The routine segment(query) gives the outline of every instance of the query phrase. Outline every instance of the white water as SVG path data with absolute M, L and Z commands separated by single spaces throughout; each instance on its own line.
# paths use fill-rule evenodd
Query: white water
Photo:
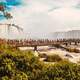
M 54 49 L 56 48 L 51 49 L 50 50 L 48 46 L 44 47 L 45 46 L 41 47 L 38 47 L 39 51 L 35 52 L 34 51 L 34 55 L 38 56 L 38 52 L 40 54 L 44 54 L 51 55 L 56 54 L 63 58 L 64 59 L 65 58 L 74 63 L 78 63 L 76 62 L 80 61 L 80 53 L 72 53 L 59 49 Z M 33 50 L 33 48 L 29 47 L 31 48 L 27 47 L 19 48 L 22 50 Z M 67 55 L 67 56 L 66 57 L 66 55 Z

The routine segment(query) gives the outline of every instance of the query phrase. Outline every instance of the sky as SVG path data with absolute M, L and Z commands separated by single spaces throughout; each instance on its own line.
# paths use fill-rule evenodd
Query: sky
M 0 17 L 0 22 L 3 23 L 14 23 L 18 25 L 24 29 L 24 36 L 22 33 L 21 35 L 17 33 L 15 29 L 13 30 L 12 28 L 12 31 L 10 35 L 12 35 L 9 37 L 23 37 L 21 36 L 25 37 L 40 38 L 45 38 L 49 36 L 47 35 L 57 31 L 61 31 L 76 30 L 74 29 L 79 30 L 80 28 L 80 0 L 0 0 L 0 2 L 2 2 L 6 3 L 7 7 L 11 8 L 10 9 L 9 12 L 13 15 L 13 19 L 9 20 L 4 19 Z M 5 34 L 6 36 L 6 33 Z

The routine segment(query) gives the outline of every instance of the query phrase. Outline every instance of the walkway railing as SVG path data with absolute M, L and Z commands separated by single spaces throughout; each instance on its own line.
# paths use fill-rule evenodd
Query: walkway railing
M 38 40 L 31 40 L 33 39 L 27 40 L 28 39 L 21 40 L 13 39 L 15 40 L 7 39 L 9 40 L 4 39 L 0 39 L 0 44 L 3 44 L 7 43 L 9 45 L 17 47 L 21 47 L 32 46 L 30 47 L 35 46 L 44 46 L 58 44 L 62 44 L 66 45 L 70 44 L 70 46 L 73 42 L 76 46 L 79 42 L 80 44 L 80 39 L 65 39 L 51 40 L 46 39 Z

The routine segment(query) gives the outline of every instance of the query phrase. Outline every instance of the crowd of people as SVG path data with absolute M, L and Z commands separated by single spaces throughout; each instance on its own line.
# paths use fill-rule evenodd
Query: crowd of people
M 42 45 L 43 44 L 44 45 L 49 44 L 53 44 L 58 43 L 72 41 L 69 39 L 70 40 L 62 39 L 53 40 L 45 39 L 34 40 L 32 39 L 19 39 L 21 40 L 15 39 L 4 39 L 0 38 L 0 44 L 7 44 L 15 46 L 23 46 L 27 45 L 25 46 L 36 45 Z M 79 41 L 80 41 L 80 40 L 76 40 Z M 74 39 L 74 41 L 75 41 L 75 40 Z

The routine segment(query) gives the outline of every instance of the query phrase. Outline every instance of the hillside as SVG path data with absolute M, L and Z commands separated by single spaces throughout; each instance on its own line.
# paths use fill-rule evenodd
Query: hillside
M 67 39 L 72 38 L 76 38 L 74 39 L 80 38 L 80 30 L 70 30 L 72 31 L 60 32 L 55 32 L 52 34 L 52 38 L 55 39 L 61 39 L 66 38 Z

